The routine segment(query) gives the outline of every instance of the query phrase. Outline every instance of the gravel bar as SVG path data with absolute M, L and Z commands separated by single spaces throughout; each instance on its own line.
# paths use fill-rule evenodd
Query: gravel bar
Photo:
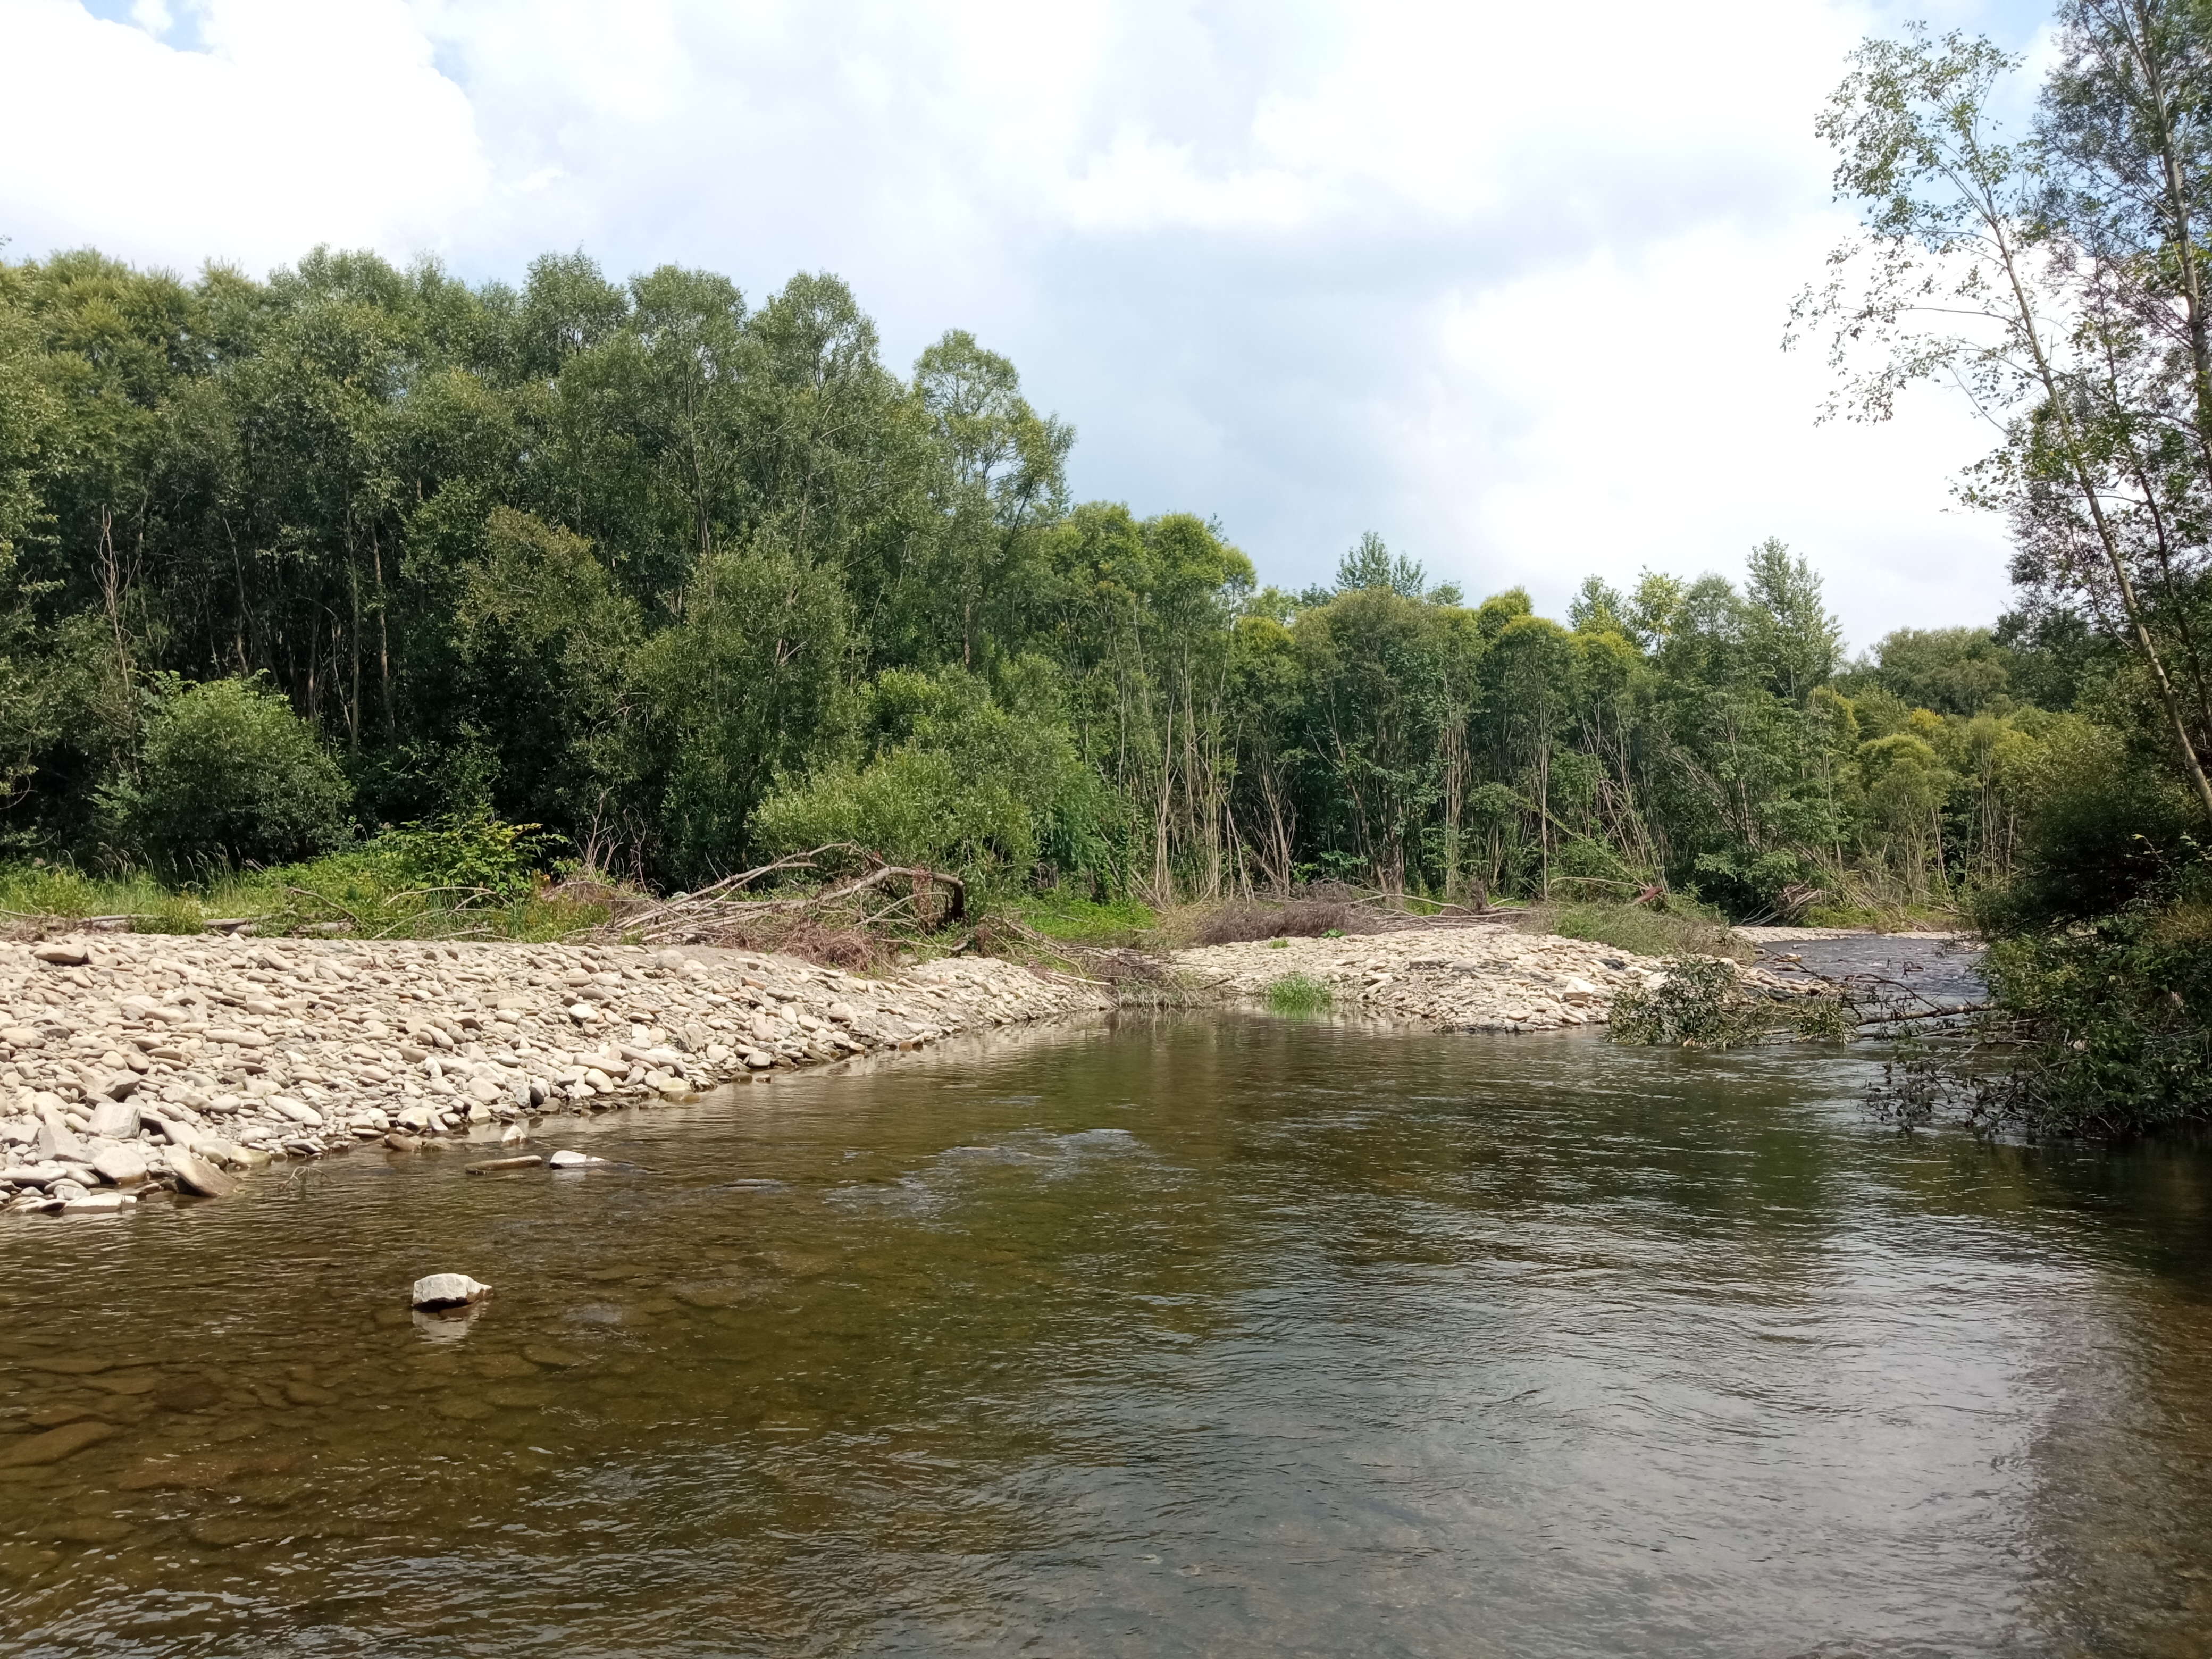
M 1620 993 L 1656 984 L 1667 972 L 1662 961 L 1587 941 L 1498 927 L 1392 931 L 1372 934 L 1254 941 L 1192 949 L 1176 954 L 1176 965 L 1196 988 L 1225 999 L 1261 999 L 1274 982 L 1294 973 L 1328 984 L 1336 1012 L 1441 1030 L 1522 1032 L 1604 1024 Z M 1780 994 L 1813 994 L 1822 988 L 1791 982 L 1765 970 L 1738 969 L 1744 983 Z
M 786 957 L 720 950 L 84 934 L 0 948 L 0 1212 L 118 1210 L 158 1191 L 221 1196 L 245 1171 L 373 1143 L 404 1152 L 454 1134 L 520 1142 L 544 1116 L 685 1098 L 720 1083 L 872 1053 L 915 1048 L 951 1035 L 1102 1010 L 1112 1005 L 1104 988 L 990 958 L 946 958 L 873 980 Z

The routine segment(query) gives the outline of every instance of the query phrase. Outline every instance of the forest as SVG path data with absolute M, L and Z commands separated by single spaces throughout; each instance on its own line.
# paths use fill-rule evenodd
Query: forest
M 81 252 L 5 268 L 9 628 L 0 708 L 12 852 L 191 876 L 209 866 L 301 860 L 388 824 L 483 813 L 546 827 L 591 867 L 659 887 L 696 884 L 776 854 L 839 841 L 1004 884 L 1065 883 L 1165 902 L 1332 880 L 1454 901 L 1662 888 L 1754 916 L 1943 903 L 2014 871 L 2035 778 L 2104 752 L 2112 731 L 2074 708 L 2108 653 L 2091 635 L 1905 631 L 1850 665 L 1812 569 L 1773 541 L 1750 551 L 1740 580 L 1649 574 L 1628 593 L 1590 579 L 1561 623 L 1511 590 L 1471 605 L 1370 534 L 1346 552 L 1329 587 L 1267 587 L 1218 524 L 1069 500 L 1063 471 L 1073 431 L 1024 401 L 1013 365 L 955 331 L 901 375 L 882 364 L 869 321 L 834 278 L 803 275 L 755 307 L 719 276 L 668 269 L 618 285 L 580 257 L 545 257 L 515 290 L 320 251 L 264 283 L 214 268 L 189 283 Z M 258 774 L 231 806 L 204 798 L 228 755 Z
M 2116 1076 L 2159 1054 L 2162 1112 L 2199 1109 L 2205 1028 L 2201 842 L 2212 822 L 2206 558 L 2212 539 L 2212 316 L 2202 270 L 2212 194 L 2212 22 L 2179 3 L 2069 0 L 2031 126 L 2008 136 L 1991 116 L 2022 66 L 1984 41 L 1918 31 L 1863 46 L 1820 125 L 1863 229 L 1797 302 L 1790 342 L 1832 356 L 1838 417 L 1881 419 L 1899 396 L 1969 395 L 1993 422 L 1994 447 L 1960 491 L 2014 529 L 2014 581 L 1983 627 L 1899 631 L 1849 652 L 1810 562 L 1778 541 L 1712 552 L 1719 573 L 1647 571 L 1626 590 L 1592 576 L 1560 619 L 1513 589 L 1473 599 L 1370 533 L 1346 550 L 1332 584 L 1286 591 L 1203 507 L 1152 517 L 1070 495 L 1071 426 L 1027 401 L 1014 364 L 955 328 L 902 371 L 844 283 L 816 272 L 750 299 L 722 276 L 670 266 L 619 281 L 581 253 L 541 257 L 514 286 L 324 248 L 263 279 L 213 264 L 190 279 L 81 251 L 0 264 L 0 846 L 18 866 L 143 872 L 171 886 L 368 845 L 395 825 L 521 824 L 545 867 L 670 892 L 813 848 L 961 872 L 977 889 L 1170 904 L 1336 884 L 1459 905 L 1569 897 L 1811 923 L 1969 919 L 2019 944 L 2008 995 L 2081 995 L 2082 949 L 2130 963 Z

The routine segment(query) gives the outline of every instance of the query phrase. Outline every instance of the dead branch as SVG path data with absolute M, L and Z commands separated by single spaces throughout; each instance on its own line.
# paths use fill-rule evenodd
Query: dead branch
M 713 900 L 740 890 L 763 876 L 783 870 L 815 868 L 814 861 L 826 853 L 839 850 L 859 850 L 850 843 L 829 843 L 807 854 L 792 855 L 751 870 L 725 877 L 708 886 L 628 919 L 627 925 L 633 927 L 645 926 L 690 906 Z

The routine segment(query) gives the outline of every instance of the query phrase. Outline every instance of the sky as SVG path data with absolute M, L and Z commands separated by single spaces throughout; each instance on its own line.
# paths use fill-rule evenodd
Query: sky
M 81 246 L 189 274 L 210 258 L 265 272 L 321 244 L 435 258 L 469 280 L 518 282 L 535 254 L 581 249 L 618 277 L 672 263 L 726 271 L 756 301 L 800 270 L 836 272 L 876 319 L 895 367 L 953 326 L 1013 358 L 1031 401 L 1077 427 L 1070 481 L 1078 496 L 1214 517 L 1271 582 L 1323 581 L 1364 531 L 1477 597 L 1518 585 L 1556 616 L 1586 574 L 1737 573 L 1750 546 L 1773 535 L 1812 561 L 1855 647 L 1898 627 L 1990 622 L 2006 605 L 2003 526 L 1954 504 L 1951 483 L 1993 435 L 1942 390 L 1920 391 L 1880 427 L 1818 421 L 1830 376 L 1820 349 L 1781 349 L 1790 303 L 1848 231 L 1812 121 L 1856 40 L 1917 16 L 2034 51 L 2046 9 L 2021 0 L 1587 0 L 1580 6 L 1070 0 L 1052 6 L 874 0 L 0 0 L 0 234 L 15 259 Z

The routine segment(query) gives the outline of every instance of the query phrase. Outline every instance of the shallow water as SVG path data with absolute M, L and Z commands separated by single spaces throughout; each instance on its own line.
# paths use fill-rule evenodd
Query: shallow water
M 406 1164 L 359 1153 L 217 1203 L 0 1226 L 0 1459 L 72 1413 L 115 1431 L 53 1465 L 0 1468 L 0 1653 L 773 1655 L 973 1651 L 1055 1655 L 2212 1654 L 2212 1155 L 2181 1146 L 2112 1154 L 2005 1149 L 1875 1127 L 1851 1103 L 1861 1061 L 1798 1054 L 1706 1056 L 1613 1049 L 1583 1037 L 1425 1037 L 1257 1018 L 1186 1018 L 941 1052 L 549 1135 L 641 1168 L 468 1178 L 458 1153 Z M 471 1322 L 416 1322 L 403 1306 L 413 1278 L 447 1269 L 491 1281 L 496 1295 Z

